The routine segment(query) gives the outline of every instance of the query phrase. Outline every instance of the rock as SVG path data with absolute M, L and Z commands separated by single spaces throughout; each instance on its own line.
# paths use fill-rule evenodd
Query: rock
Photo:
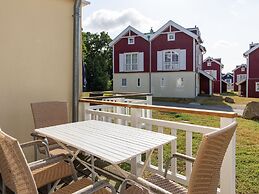
M 243 118 L 248 119 L 259 119 L 259 102 L 251 102 L 247 104 L 244 110 L 243 114 Z
M 225 102 L 231 103 L 235 103 L 234 99 L 229 97 L 225 97 L 224 101 L 225 99 Z

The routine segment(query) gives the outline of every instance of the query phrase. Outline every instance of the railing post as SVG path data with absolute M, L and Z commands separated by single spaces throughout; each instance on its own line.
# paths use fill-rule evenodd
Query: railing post
M 152 95 L 147 95 L 146 97 L 147 105 L 152 105 Z M 152 118 L 152 110 L 146 110 L 147 112 L 147 118 Z
M 236 134 L 235 132 L 226 152 L 221 169 L 220 180 L 220 193 L 223 194 L 235 194 L 235 187 L 236 169 L 235 170 L 236 162 L 236 138 Z M 222 128 L 234 122 L 235 120 L 236 119 L 226 118 L 220 118 L 220 127 Z
M 91 120 L 91 114 L 87 113 L 86 114 L 86 110 L 90 109 L 90 103 L 82 103 L 83 105 L 83 116 L 84 120 Z
M 132 108 L 131 111 L 131 125 L 132 127 L 136 127 L 139 128 L 140 126 L 140 124 L 138 120 L 141 116 L 141 109 L 136 109 Z M 138 163 L 142 162 L 141 161 L 141 155 L 138 155 L 138 156 L 132 159 L 131 160 L 131 173 L 137 176 L 140 174 L 140 169 L 138 167 Z

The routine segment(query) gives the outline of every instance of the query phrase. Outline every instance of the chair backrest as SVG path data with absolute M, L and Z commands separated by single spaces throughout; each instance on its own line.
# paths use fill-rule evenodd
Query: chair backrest
M 38 193 L 36 185 L 24 155 L 20 146 L 17 140 L 4 133 L 4 132 L 0 130 L 0 169 L 2 177 L 3 180 L 5 185 L 14 192 L 16 193 L 23 194 L 36 194 Z
M 68 112 L 67 103 L 65 102 L 50 101 L 48 102 L 31 103 L 31 107 L 33 115 L 35 128 L 39 128 L 46 127 L 63 124 L 68 123 Z
M 226 127 L 214 132 L 204 135 L 201 143 L 197 153 L 196 159 L 194 163 L 193 168 L 190 179 L 188 189 L 188 194 L 205 194 L 203 193 L 216 194 L 217 192 L 217 188 L 219 183 L 220 175 L 220 170 L 226 151 L 238 124 L 235 122 Z

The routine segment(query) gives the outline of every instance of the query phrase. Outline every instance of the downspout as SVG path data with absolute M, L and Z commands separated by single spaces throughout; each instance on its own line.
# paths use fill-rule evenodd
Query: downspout
M 74 122 L 78 121 L 78 111 L 79 91 L 79 73 L 81 62 L 81 58 L 80 60 L 81 54 L 81 6 L 82 0 L 75 0 L 74 7 L 74 13 L 73 18 L 74 16 L 73 27 L 73 87 L 72 106 L 72 122 Z
M 151 94 L 152 93 L 152 89 L 151 84 L 152 84 L 152 80 L 151 75 L 152 77 L 151 72 L 152 65 L 151 60 L 152 60 L 151 57 L 151 51 L 152 53 L 151 45 L 152 47 L 151 41 L 149 36 L 149 42 L 150 46 L 149 51 L 149 93 Z

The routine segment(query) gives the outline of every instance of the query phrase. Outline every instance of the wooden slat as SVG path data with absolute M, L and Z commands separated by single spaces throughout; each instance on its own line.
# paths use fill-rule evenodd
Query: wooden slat
M 163 169 L 163 145 L 161 146 L 159 146 L 158 151 L 158 170 L 162 171 Z M 163 133 L 164 130 L 163 127 L 158 127 L 158 131 L 159 133 Z
M 188 108 L 170 107 L 165 106 L 147 105 L 131 104 L 120 102 L 113 102 L 96 100 L 88 99 L 81 99 L 78 101 L 83 102 L 95 104 L 101 104 L 117 106 L 128 107 L 132 108 L 141 109 L 155 110 L 165 112 L 172 112 L 183 113 L 196 114 L 209 116 L 213 116 L 229 118 L 233 118 L 237 117 L 237 114 L 234 112 L 215 111 L 210 110 L 192 109 Z
M 34 130 L 41 134 L 76 148 L 85 152 L 96 156 L 104 160 L 114 164 L 118 164 L 127 160 L 133 158 L 142 153 L 144 153 L 150 150 L 158 147 L 169 142 L 173 141 L 176 137 L 169 135 L 162 134 L 137 128 L 110 123 L 92 120 L 88 121 L 78 122 L 38 129 Z

